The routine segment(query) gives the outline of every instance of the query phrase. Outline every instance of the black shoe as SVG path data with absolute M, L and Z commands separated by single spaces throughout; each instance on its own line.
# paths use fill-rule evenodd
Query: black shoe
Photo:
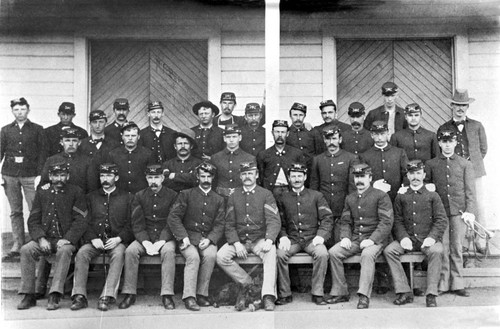
M 198 311 L 200 310 L 200 306 L 197 303 L 194 297 L 186 297 L 188 298 L 184 299 L 184 302 L 186 309 L 193 311 Z
M 413 295 L 419 297 L 423 296 L 425 295 L 424 291 L 418 288 L 414 288 L 413 291 Z
M 197 300 L 196 300 L 198 305 L 202 307 L 206 307 L 211 306 L 211 303 L 208 297 L 201 295 L 197 295 Z
M 332 296 L 332 297 L 327 299 L 326 302 L 329 304 L 333 304 L 345 302 L 348 302 L 350 298 L 350 295 L 341 295 L 339 296 Z
M 293 301 L 293 297 L 291 294 L 290 296 L 282 297 L 278 298 L 275 303 L 277 305 L 285 305 L 292 302 Z
M 375 287 L 375 292 L 380 295 L 386 294 L 389 290 L 389 288 L 387 287 L 377 287 L 376 289 Z
M 61 294 L 57 292 L 52 292 L 54 293 L 50 293 L 49 296 L 47 306 L 47 310 L 57 310 L 59 307 L 59 305 Z
M 357 309 L 365 309 L 369 308 L 369 298 L 366 296 L 362 294 L 359 294 L 359 300 L 357 305 Z
M 97 309 L 101 310 L 102 311 L 107 311 L 109 308 L 109 304 L 112 304 L 113 302 L 113 298 L 108 296 L 104 296 L 99 299 Z
M 265 310 L 268 311 L 273 311 L 275 308 L 275 297 L 271 295 L 267 295 L 263 296 L 262 304 L 263 304 Z
M 398 305 L 403 305 L 408 303 L 412 303 L 414 298 L 412 294 L 410 293 L 399 293 L 398 292 L 397 297 L 393 302 L 393 304 Z
M 327 305 L 326 301 L 324 300 L 323 296 L 320 296 L 312 295 L 312 302 L 316 304 L 317 305 Z
M 19 251 L 10 251 L 6 256 L 2 257 L 2 262 L 12 262 L 18 260 L 20 258 L 20 254 Z
M 80 294 L 77 294 L 72 297 L 72 304 L 70 308 L 70 309 L 74 311 L 82 309 L 87 307 L 88 306 L 88 302 L 85 296 L 84 296 Z
M 461 289 L 457 290 L 451 291 L 455 294 L 462 297 L 468 297 L 470 296 L 469 292 L 468 292 L 464 289 Z
M 163 295 L 162 298 L 162 302 L 165 309 L 171 310 L 175 309 L 175 304 L 172 299 L 172 296 L 168 295 Z
M 437 307 L 436 296 L 431 294 L 428 294 L 426 297 L 426 306 L 429 307 Z
M 46 294 L 47 289 L 45 287 L 42 291 L 38 292 L 35 293 L 35 297 L 37 300 L 44 299 Z
M 126 309 L 128 308 L 135 303 L 136 299 L 136 295 L 134 294 L 127 294 L 123 300 L 119 305 L 119 309 Z
M 25 294 L 24 298 L 22 300 L 18 305 L 17 308 L 18 310 L 22 310 L 27 309 L 33 306 L 36 306 L 36 299 L 34 294 Z

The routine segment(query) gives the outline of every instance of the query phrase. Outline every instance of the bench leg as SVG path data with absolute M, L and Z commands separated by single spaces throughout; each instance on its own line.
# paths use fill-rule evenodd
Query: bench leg
M 414 286 L 414 267 L 413 262 L 409 262 L 409 266 L 410 282 L 410 287 L 412 290 L 413 292 Z

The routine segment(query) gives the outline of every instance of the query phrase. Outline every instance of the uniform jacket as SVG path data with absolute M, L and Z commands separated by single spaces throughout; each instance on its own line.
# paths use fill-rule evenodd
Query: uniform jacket
M 318 131 L 319 134 L 322 138 L 322 132 L 323 128 L 328 126 L 335 125 L 340 129 L 342 136 L 345 131 L 347 131 L 351 130 L 351 126 L 349 125 L 336 119 L 331 122 L 332 123 L 327 123 L 325 122 L 320 125 L 314 127 L 314 129 Z M 325 151 L 326 151 L 326 146 L 323 141 L 323 143 L 321 143 L 321 152 L 317 154 L 319 154 Z
M 321 135 L 316 129 L 308 130 L 305 127 L 297 128 L 293 125 L 289 128 L 289 134 L 286 140 L 286 144 L 297 148 L 302 151 L 310 158 L 323 152 L 325 148 L 323 137 Z
M 123 145 L 123 142 L 121 134 L 121 128 L 122 126 L 115 121 L 105 127 L 104 132 L 105 136 L 115 143 L 119 145 Z
M 370 111 L 369 111 L 367 115 L 363 125 L 364 129 L 369 130 L 371 127 L 373 122 L 378 121 L 383 121 L 387 123 L 389 118 L 389 112 L 385 110 L 385 106 L 382 105 Z M 404 109 L 396 105 L 395 116 L 395 124 L 394 122 L 396 132 L 403 129 L 407 128 L 407 122 L 405 118 Z
M 168 169 L 170 173 L 175 173 L 175 177 L 172 179 L 165 177 L 163 184 L 174 191 L 179 192 L 182 190 L 189 189 L 197 185 L 196 168 L 203 161 L 190 155 L 186 160 L 182 160 L 176 156 L 176 157 L 166 161 L 162 165 L 163 169 Z
M 264 151 L 260 152 L 257 156 L 257 164 L 259 172 L 259 184 L 263 187 L 271 191 L 274 187 L 281 167 L 286 175 L 292 163 L 306 163 L 306 158 L 303 152 L 298 149 L 288 145 L 284 146 L 283 152 L 279 153 L 274 145 Z
M 225 126 L 225 125 L 234 124 L 239 125 L 237 126 L 241 127 L 246 124 L 246 120 L 245 120 L 244 116 L 240 116 L 232 115 L 232 119 L 230 120 L 225 121 L 221 122 L 220 120 L 220 116 L 222 115 L 219 114 L 213 118 L 213 122 L 214 126 L 221 127 L 222 131 Z
M 140 131 L 140 138 L 138 144 L 143 146 L 147 149 L 151 151 L 154 159 L 155 163 L 160 164 L 176 156 L 176 152 L 174 147 L 175 141 L 175 130 L 174 130 L 163 125 L 161 129 L 160 135 L 158 138 L 153 128 L 149 126 L 145 128 Z
M 234 151 L 229 151 L 227 148 L 213 155 L 210 162 L 217 167 L 217 171 L 216 182 L 212 185 L 223 188 L 234 188 L 242 186 L 239 169 L 242 162 L 255 162 L 255 157 L 239 148 Z
M 192 155 L 196 157 L 201 159 L 203 155 L 211 156 L 216 153 L 223 150 L 225 148 L 225 144 L 223 138 L 223 130 L 220 128 L 214 125 L 210 128 L 204 129 L 199 126 L 199 125 L 191 128 L 195 133 L 195 139 L 198 147 L 192 151 Z
M 82 141 L 78 148 L 78 152 L 91 158 L 96 165 L 102 164 L 104 159 L 108 153 L 119 146 L 120 146 L 120 143 L 106 136 L 102 142 L 100 148 L 97 148 L 97 144 L 90 136 L 82 140 Z
M 58 124 L 49 127 L 44 129 L 47 145 L 47 156 L 49 157 L 58 153 L 63 152 L 64 149 L 60 143 L 62 133 L 64 130 L 69 128 L 76 129 L 80 135 L 80 139 L 83 139 L 89 136 L 86 130 L 78 126 L 71 122 L 68 126 L 62 125 L 60 121 Z
M 260 126 L 255 130 L 251 128 L 247 123 L 241 129 L 242 131 L 241 136 L 242 134 L 242 139 L 239 145 L 241 149 L 250 154 L 254 156 L 257 156 L 259 152 L 265 150 L 265 136 L 266 132 L 264 127 Z
M 407 155 L 409 160 L 420 160 L 424 162 L 433 158 L 439 154 L 440 150 L 435 133 L 421 127 L 416 130 L 412 130 L 408 128 L 399 131 L 392 135 L 390 141 L 390 145 L 404 149 Z
M 365 129 L 361 129 L 360 131 L 355 131 L 351 129 L 347 131 L 342 132 L 342 139 L 341 148 L 351 153 L 358 155 L 365 152 L 373 146 L 374 142 L 369 131 Z

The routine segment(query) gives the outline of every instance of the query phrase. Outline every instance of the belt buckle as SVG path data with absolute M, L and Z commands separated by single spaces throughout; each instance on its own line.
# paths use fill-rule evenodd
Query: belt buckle
M 21 156 L 14 156 L 14 162 L 17 163 L 23 163 L 23 158 L 25 157 Z

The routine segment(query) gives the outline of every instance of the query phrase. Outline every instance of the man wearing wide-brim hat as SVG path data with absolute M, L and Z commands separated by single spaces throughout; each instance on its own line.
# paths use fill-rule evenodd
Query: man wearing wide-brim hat
M 198 117 L 199 125 L 190 128 L 195 132 L 195 138 L 198 148 L 192 152 L 194 156 L 206 161 L 210 161 L 212 155 L 224 149 L 223 130 L 215 125 L 213 122 L 214 117 L 220 112 L 218 107 L 210 101 L 201 101 L 192 106 L 192 112 Z

